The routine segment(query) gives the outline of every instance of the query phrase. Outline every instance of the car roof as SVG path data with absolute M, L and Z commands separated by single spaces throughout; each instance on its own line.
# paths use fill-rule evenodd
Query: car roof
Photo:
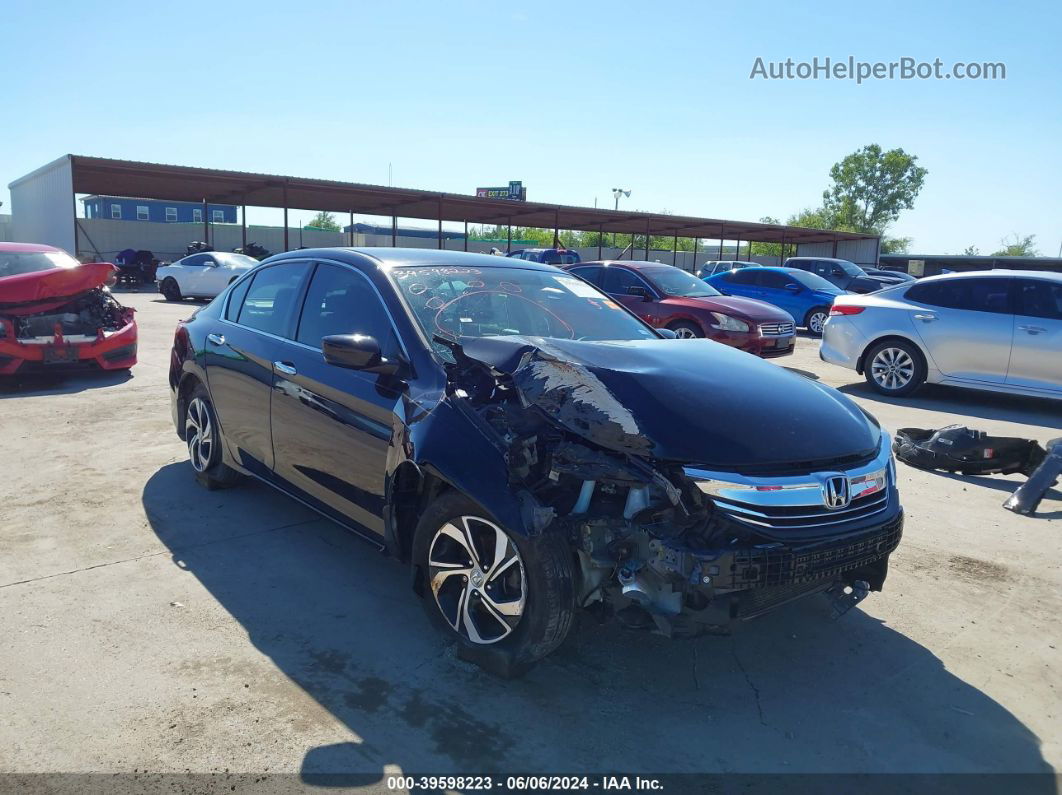
M 600 266 L 620 266 L 634 270 L 638 270 L 649 267 L 664 267 L 681 269 L 667 263 L 647 261 L 627 260 L 594 260 L 592 261 L 583 261 L 576 263 L 565 264 L 565 267 L 569 269 L 591 265 Z
M 63 250 L 59 248 L 47 245 L 40 244 L 13 242 L 0 242 L 0 252 L 31 253 L 56 252 L 62 252 Z
M 517 260 L 504 256 L 440 249 L 384 247 L 329 247 L 300 249 L 271 256 L 264 262 L 273 262 L 281 259 L 316 258 L 344 261 L 354 264 L 366 264 L 366 259 L 386 268 L 412 266 L 430 267 L 435 266 L 450 266 L 484 268 L 518 268 L 532 270 L 557 271 L 555 266 L 523 260 Z
M 1062 282 L 1062 273 L 1053 271 L 1005 269 L 968 271 L 930 276 L 919 279 L 920 282 L 982 277 L 1009 278 L 1015 277 L 1049 279 L 1047 280 Z

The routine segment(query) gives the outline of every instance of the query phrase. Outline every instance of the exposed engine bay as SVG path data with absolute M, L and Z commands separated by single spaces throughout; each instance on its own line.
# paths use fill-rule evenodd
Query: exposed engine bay
M 435 342 L 451 350 L 455 362 L 448 366 L 451 399 L 504 450 L 511 488 L 529 495 L 530 526 L 537 532 L 562 532 L 568 537 L 578 564 L 577 605 L 637 628 L 675 636 L 726 632 L 735 619 L 750 618 L 781 604 L 812 593 L 830 591 L 838 615 L 884 583 L 888 556 L 899 542 L 902 515 L 892 526 L 839 544 L 835 539 L 812 538 L 798 547 L 766 532 L 736 521 L 718 508 L 680 464 L 653 457 L 653 444 L 634 415 L 589 368 L 536 341 L 519 347 L 484 337 L 464 346 L 436 335 Z
M 106 288 L 99 287 L 83 293 L 64 305 L 41 313 L 18 316 L 11 319 L 15 327 L 15 336 L 20 342 L 50 341 L 58 335 L 68 340 L 94 340 L 110 332 L 118 331 L 132 322 L 134 310 L 121 305 Z

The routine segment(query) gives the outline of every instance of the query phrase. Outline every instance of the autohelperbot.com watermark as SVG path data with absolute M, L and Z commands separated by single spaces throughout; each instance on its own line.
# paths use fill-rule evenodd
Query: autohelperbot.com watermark
M 948 67 L 940 57 L 927 62 L 908 55 L 893 61 L 861 61 L 852 56 L 842 59 L 816 57 L 801 62 L 790 58 L 783 60 L 767 60 L 760 56 L 754 60 L 749 79 L 780 80 L 851 80 L 859 84 L 876 80 L 1006 80 L 1006 63 L 985 61 L 953 62 Z

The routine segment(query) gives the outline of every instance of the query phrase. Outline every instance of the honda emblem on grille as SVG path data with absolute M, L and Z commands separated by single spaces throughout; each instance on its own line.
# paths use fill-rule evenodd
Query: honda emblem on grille
M 834 510 L 844 508 L 850 503 L 850 490 L 848 477 L 843 475 L 837 476 L 831 476 L 826 479 L 823 486 L 823 500 L 827 509 Z

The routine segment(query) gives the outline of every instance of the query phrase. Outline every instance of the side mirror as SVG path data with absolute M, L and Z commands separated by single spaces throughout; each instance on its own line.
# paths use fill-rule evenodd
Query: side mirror
M 385 374 L 395 374 L 400 368 L 400 362 L 383 358 L 378 341 L 372 336 L 357 334 L 332 335 L 322 338 L 322 354 L 326 362 L 332 365 L 349 369 Z
M 650 294 L 644 287 L 631 285 L 627 289 L 627 294 L 642 297 L 644 301 L 648 301 L 652 300 L 652 296 Z
M 665 328 L 660 328 L 655 330 L 663 337 L 669 339 L 677 339 L 677 334 L 673 330 Z
M 785 289 L 793 293 L 797 293 L 801 292 L 803 288 L 799 285 L 793 283 L 789 283 L 785 285 Z

